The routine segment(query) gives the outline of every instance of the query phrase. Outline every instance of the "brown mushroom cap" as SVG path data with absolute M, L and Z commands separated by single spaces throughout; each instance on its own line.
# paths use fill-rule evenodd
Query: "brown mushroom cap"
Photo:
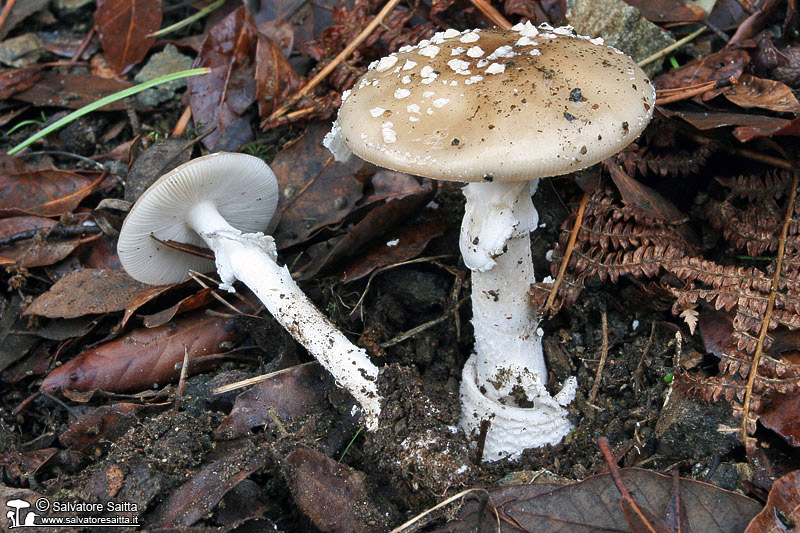
M 652 116 L 656 91 L 644 73 L 627 55 L 598 41 L 575 35 L 570 28 L 534 27 L 527 23 L 510 30 L 449 30 L 374 63 L 349 94 L 344 95 L 336 126 L 346 145 L 358 156 L 382 167 L 433 178 L 466 181 L 515 181 L 563 174 L 590 166 L 621 150 L 640 134 Z

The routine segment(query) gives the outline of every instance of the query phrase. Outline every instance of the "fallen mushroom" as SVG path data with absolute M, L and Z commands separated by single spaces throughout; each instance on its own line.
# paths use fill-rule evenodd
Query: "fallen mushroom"
M 537 314 L 526 295 L 534 279 L 529 233 L 537 228 L 538 215 L 530 199 L 538 179 L 583 169 L 613 155 L 635 139 L 651 119 L 656 92 L 647 77 L 629 57 L 596 39 L 575 35 L 571 27 L 534 26 L 527 22 L 508 30 L 448 30 L 373 63 L 352 90 L 343 94 L 339 115 L 325 143 L 338 159 L 346 159 L 351 151 L 366 160 L 383 167 L 437 179 L 465 181 L 466 210 L 459 243 L 466 265 L 472 270 L 474 350 L 463 371 L 461 389 L 462 408 L 461 427 L 469 434 L 477 434 L 483 420 L 491 422 L 484 444 L 484 457 L 490 460 L 518 456 L 524 449 L 557 443 L 572 429 L 564 407 L 573 399 L 578 383 L 570 377 L 554 398 L 545 389 L 547 378 Z
M 214 262 L 167 247 L 154 238 L 208 247 L 214 252 L 216 267 L 222 282 L 220 287 L 233 292 L 233 283 L 239 279 L 257 295 L 269 311 L 334 377 L 338 385 L 349 391 L 363 408 L 368 429 L 376 429 L 381 400 L 376 384 L 379 369 L 370 362 L 365 351 L 353 345 L 313 304 L 298 287 L 285 266 L 278 266 L 276 248 L 273 238 L 260 232 L 267 227 L 276 210 L 278 198 L 277 180 L 269 167 L 257 157 L 233 153 L 217 153 L 198 158 L 178 167 L 158 180 L 137 200 L 125 220 L 118 240 L 118 253 L 123 267 L 133 278 L 145 283 L 160 284 L 176 283 L 185 279 L 190 270 L 208 271 L 214 266 Z

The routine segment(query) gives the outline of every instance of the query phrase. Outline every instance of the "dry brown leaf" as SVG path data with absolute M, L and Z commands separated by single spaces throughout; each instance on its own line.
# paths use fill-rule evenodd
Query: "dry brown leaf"
M 791 88 L 781 82 L 757 77 L 749 74 L 743 74 L 740 78 L 738 83 L 725 93 L 725 98 L 737 105 L 744 108 L 762 108 L 777 112 L 800 113 L 800 105 Z
M 57 282 L 47 291 L 34 300 L 32 304 L 25 309 L 23 315 L 38 315 L 50 318 L 73 318 L 90 314 L 110 313 L 124 310 L 139 293 L 148 286 L 136 281 L 123 271 L 116 271 L 87 269 L 71 272 Z
M 101 42 L 105 55 L 117 73 L 121 75 L 143 60 L 156 38 L 150 35 L 160 28 L 162 17 L 162 2 L 158 0 L 97 0 L 97 5 L 94 17 L 97 33 Z
M 106 176 L 102 175 L 93 181 L 89 178 L 72 172 L 54 169 L 43 170 L 13 174 L 0 173 L 0 218 L 19 215 L 58 216 L 74 211 L 81 201 L 99 185 Z
M 744 533 L 782 533 L 794 530 L 790 525 L 800 523 L 800 471 L 795 471 L 787 474 L 775 481 L 769 493 L 766 505 L 762 511 L 754 517 L 747 527 Z
M 228 146 L 234 149 L 253 137 L 248 123 L 242 123 L 242 114 L 256 99 L 255 64 L 254 59 L 259 38 L 257 29 L 248 11 L 242 5 L 212 28 L 204 40 L 195 63 L 195 67 L 207 67 L 212 70 L 208 75 L 192 77 L 187 80 L 193 117 L 196 122 L 200 122 L 206 130 L 216 129 L 201 141 L 210 151 Z
M 630 531 L 629 524 L 620 510 L 621 498 L 609 474 L 599 474 L 573 484 L 543 483 L 510 486 L 489 490 L 487 503 L 495 507 L 481 509 L 481 503 L 475 499 L 469 502 L 461 509 L 458 520 L 450 524 L 444 531 L 460 532 L 474 531 L 476 527 L 483 531 L 495 531 L 498 513 L 503 519 L 504 531 L 535 531 L 539 533 L 570 531 Z M 754 500 L 709 484 L 687 479 L 680 479 L 680 497 L 687 510 L 688 517 L 695 532 L 712 533 L 731 533 L 741 531 L 749 521 L 762 507 Z M 620 471 L 625 485 L 641 504 L 657 516 L 663 516 L 672 500 L 673 481 L 670 477 L 638 468 L 627 468 Z
M 97 389 L 110 392 L 126 392 L 148 390 L 177 379 L 180 374 L 179 364 L 184 360 L 184 350 L 188 349 L 190 360 L 189 372 L 194 373 L 208 369 L 219 363 L 216 358 L 197 359 L 220 353 L 220 344 L 238 340 L 242 335 L 233 318 L 206 317 L 203 312 L 198 312 L 157 328 L 135 330 L 118 339 L 87 350 L 53 370 L 42 382 L 41 390 L 52 392 L 61 388 L 80 391 L 91 391 Z

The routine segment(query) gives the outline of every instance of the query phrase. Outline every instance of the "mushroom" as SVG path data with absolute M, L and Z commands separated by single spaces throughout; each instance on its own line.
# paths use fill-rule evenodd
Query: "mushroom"
M 278 266 L 274 238 L 259 232 L 267 227 L 275 212 L 278 200 L 278 182 L 269 166 L 257 157 L 233 153 L 217 153 L 198 158 L 178 167 L 160 178 L 137 200 L 125 220 L 118 241 L 118 254 L 123 267 L 133 278 L 145 283 L 160 284 L 176 283 L 185 279 L 190 270 L 208 271 L 215 263 L 165 246 L 160 241 L 174 241 L 197 246 L 205 245 L 214 252 L 216 267 L 222 282 L 220 287 L 232 292 L 234 280 L 240 280 L 256 294 L 276 320 L 333 375 L 337 383 L 351 393 L 363 409 L 368 429 L 376 429 L 381 400 L 376 383 L 378 368 L 370 362 L 364 350 L 353 345 L 313 304 L 298 287 L 285 266 Z
M 578 384 L 570 377 L 554 398 L 545 389 L 547 378 L 537 314 L 527 295 L 534 278 L 529 233 L 537 227 L 539 217 L 530 199 L 539 178 L 560 175 L 588 167 L 618 152 L 637 137 L 652 117 L 655 89 L 639 67 L 621 51 L 603 45 L 601 40 L 575 35 L 571 27 L 532 26 L 529 22 L 506 30 L 448 30 L 373 63 L 351 91 L 343 93 L 339 115 L 325 143 L 338 159 L 348 158 L 350 151 L 379 166 L 437 179 L 470 182 L 464 189 L 466 204 L 459 242 L 465 263 L 472 270 L 474 350 L 463 371 L 461 389 L 462 410 L 461 426 L 469 434 L 477 434 L 483 420 L 491 421 L 484 445 L 485 459 L 519 456 L 523 449 L 558 443 L 572 428 L 564 408 L 573 398 Z

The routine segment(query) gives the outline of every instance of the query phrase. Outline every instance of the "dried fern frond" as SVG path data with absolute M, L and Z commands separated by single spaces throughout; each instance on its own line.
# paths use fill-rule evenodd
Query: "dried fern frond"
M 631 275 L 637 278 L 654 278 L 660 274 L 664 264 L 681 260 L 692 247 L 683 236 L 678 225 L 647 215 L 640 209 L 622 204 L 618 193 L 610 187 L 598 187 L 592 194 L 587 204 L 578 236 L 568 264 L 565 276 L 550 310 L 554 315 L 566 302 L 569 306 L 576 301 L 587 278 L 597 276 L 601 281 L 610 280 L 616 283 L 620 276 Z M 553 276 L 557 275 L 575 218 L 574 212 L 560 226 L 560 238 L 554 250 L 551 271 Z M 537 307 L 542 308 L 552 286 L 547 283 L 536 283 L 531 290 L 531 297 Z
M 696 173 L 706 164 L 708 159 L 717 149 L 716 144 L 710 143 L 697 146 L 694 150 L 674 150 L 661 154 L 655 154 L 648 149 L 626 150 L 619 154 L 619 159 L 628 173 L 634 175 L 636 170 L 641 175 L 652 173 L 662 176 L 684 176 Z
M 785 170 L 775 170 L 766 173 L 763 177 L 754 175 L 732 177 L 726 178 L 717 176 L 716 181 L 731 190 L 731 194 L 737 197 L 753 201 L 761 199 L 772 199 L 776 200 L 785 196 L 788 192 L 792 182 L 792 176 L 790 172 Z

